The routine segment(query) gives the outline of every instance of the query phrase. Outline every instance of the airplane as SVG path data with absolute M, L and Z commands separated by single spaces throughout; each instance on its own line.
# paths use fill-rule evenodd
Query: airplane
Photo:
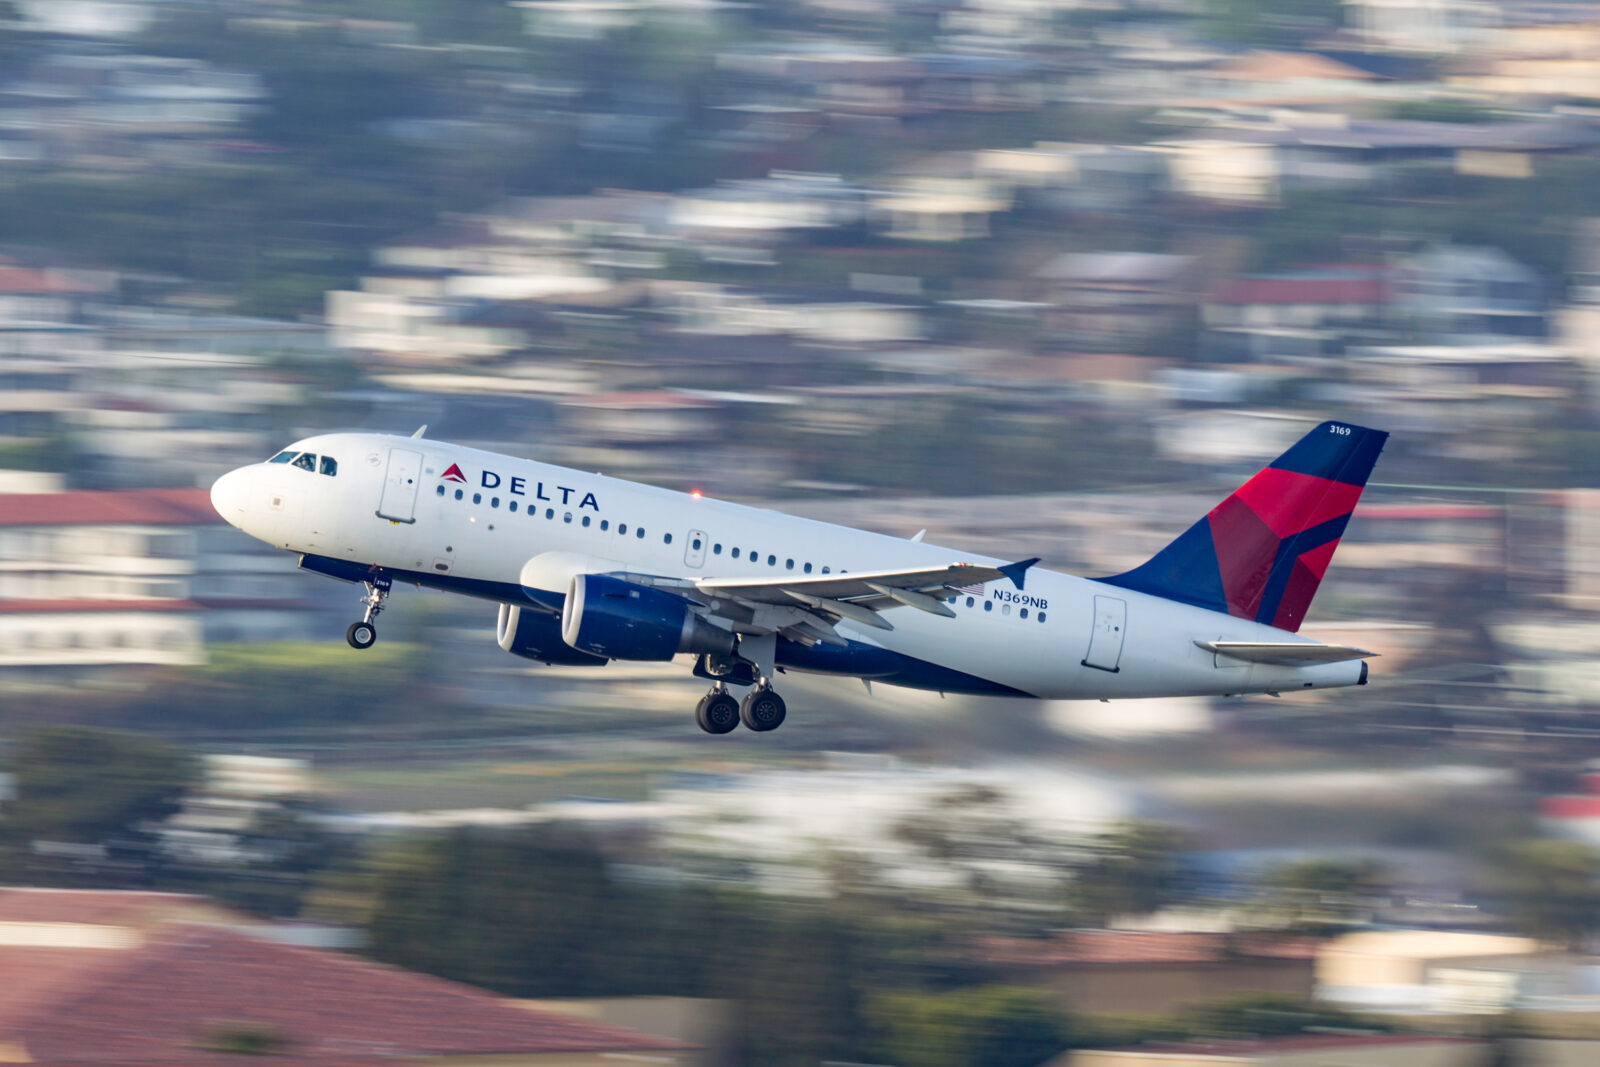
M 215 481 L 210 498 L 223 519 L 250 536 L 298 555 L 299 568 L 365 587 L 363 616 L 345 634 L 352 648 L 369 649 L 377 638 L 374 622 L 397 580 L 497 603 L 496 641 L 507 652 L 542 663 L 601 667 L 612 660 L 665 661 L 691 654 L 694 674 L 712 683 L 696 707 L 696 722 L 707 733 L 774 730 L 786 720 L 786 704 L 772 686 L 778 672 L 813 672 L 945 693 L 1060 699 L 1099 699 L 1268 693 L 1367 684 L 1369 651 L 1317 642 L 1297 633 L 1389 434 L 1348 423 L 1324 421 L 1146 562 L 1122 574 L 1092 579 L 1037 568 L 1038 558 L 1007 561 L 903 539 L 427 439 L 422 434 L 333 433 L 303 438 L 263 462 L 232 470 Z

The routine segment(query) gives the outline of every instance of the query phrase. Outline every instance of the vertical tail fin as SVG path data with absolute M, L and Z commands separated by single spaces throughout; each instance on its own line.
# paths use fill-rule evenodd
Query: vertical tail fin
M 1125 573 L 1101 580 L 1107 583 L 1297 632 L 1389 434 L 1345 423 L 1326 422 L 1312 430 L 1146 563 Z

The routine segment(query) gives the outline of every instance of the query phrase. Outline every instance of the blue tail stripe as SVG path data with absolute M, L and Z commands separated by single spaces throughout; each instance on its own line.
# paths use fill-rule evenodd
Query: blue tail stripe
M 1271 624 L 1275 618 L 1296 560 L 1301 554 L 1328 542 L 1342 537 L 1352 515 L 1347 513 L 1282 540 L 1279 544 L 1255 620 Z

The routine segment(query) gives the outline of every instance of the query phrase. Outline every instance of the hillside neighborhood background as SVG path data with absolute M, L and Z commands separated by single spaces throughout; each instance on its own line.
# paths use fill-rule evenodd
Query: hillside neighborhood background
M 1128 1064 L 1580 1065 L 1600 1054 L 1600 3 L 1403 0 L 0 0 L 0 1053 L 41 1063 L 429 1062 L 1120 1066 Z M 1303 632 L 1376 650 L 1369 687 L 1303 695 L 1075 704 L 951 698 L 790 674 L 781 732 L 706 737 L 688 714 L 701 687 L 683 664 L 550 669 L 501 652 L 486 603 L 397 588 L 378 647 L 358 654 L 341 640 L 359 597 L 222 523 L 205 491 L 217 476 L 313 432 L 353 428 L 428 436 L 1014 559 L 1093 576 L 1136 566 L 1312 425 L 1332 417 L 1392 433 Z

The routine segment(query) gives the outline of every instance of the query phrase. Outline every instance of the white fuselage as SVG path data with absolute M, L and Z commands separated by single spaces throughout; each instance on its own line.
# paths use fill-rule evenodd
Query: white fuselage
M 554 595 L 564 592 L 572 558 L 589 557 L 584 569 L 675 577 L 771 578 L 969 563 L 998 565 L 1002 560 L 425 439 L 348 432 L 307 438 L 291 447 L 336 459 L 337 474 L 324 474 L 281 463 L 261 463 L 225 475 L 212 493 L 221 514 L 246 533 L 289 551 L 387 571 L 395 578 L 512 604 L 528 604 L 527 588 Z M 1198 648 L 1195 641 L 1295 642 L 1307 640 L 1273 627 L 1074 576 L 1034 568 L 1020 591 L 1009 581 L 993 582 L 949 602 L 954 619 L 905 608 L 886 613 L 892 632 L 841 621 L 836 631 L 854 643 L 885 648 L 935 668 L 925 683 L 905 676 L 884 680 L 923 688 L 1059 698 L 1114 698 L 1271 692 L 1359 684 L 1364 667 L 1356 661 L 1295 667 L 1242 662 Z M 567 572 L 546 581 L 539 559 L 567 561 Z

